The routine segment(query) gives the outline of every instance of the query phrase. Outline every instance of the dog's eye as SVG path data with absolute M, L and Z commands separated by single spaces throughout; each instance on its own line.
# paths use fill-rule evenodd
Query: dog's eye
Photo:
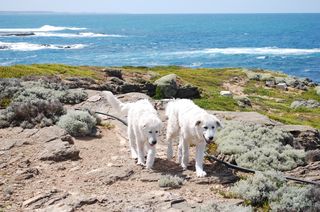
M 213 129 L 216 127 L 212 126 L 212 130 Z
M 152 132 L 153 131 L 149 131 L 150 135 Z
M 206 130 L 209 128 L 206 126 L 203 128 Z
M 158 133 L 158 131 L 155 132 Z

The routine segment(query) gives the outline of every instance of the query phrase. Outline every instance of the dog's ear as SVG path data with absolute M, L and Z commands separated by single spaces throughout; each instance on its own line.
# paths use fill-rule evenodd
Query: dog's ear
M 195 124 L 195 126 L 200 126 L 201 122 L 201 120 L 198 120 Z
M 223 128 L 223 125 L 219 119 L 216 119 L 217 127 Z

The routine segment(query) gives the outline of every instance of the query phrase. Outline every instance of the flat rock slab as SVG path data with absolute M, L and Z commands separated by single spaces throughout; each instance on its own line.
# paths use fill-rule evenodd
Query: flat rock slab
M 38 142 L 42 142 L 44 143 L 52 141 L 57 139 L 66 137 L 68 134 L 65 130 L 55 125 L 53 126 L 48 127 L 44 128 L 41 128 L 37 133 L 32 136 L 32 139 L 34 139 L 38 141 Z
M 89 180 L 93 180 L 94 181 L 98 179 L 100 181 L 104 184 L 106 185 L 110 185 L 116 182 L 117 181 L 123 180 L 127 180 L 130 176 L 134 174 L 134 170 L 130 168 L 120 167 L 108 167 L 104 168 L 101 168 L 89 171 L 85 174 L 89 177 Z
M 76 149 L 76 147 L 72 145 L 71 145 L 67 142 L 60 140 L 62 139 L 57 139 L 55 140 L 45 144 L 44 151 L 39 154 L 39 159 L 42 160 L 46 160 L 58 162 L 60 161 L 71 160 L 78 160 L 80 151 Z
M 16 146 L 20 146 L 25 144 L 29 142 L 25 140 L 27 139 L 1 139 L 1 142 L 0 151 L 6 151 L 11 149 L 12 148 Z

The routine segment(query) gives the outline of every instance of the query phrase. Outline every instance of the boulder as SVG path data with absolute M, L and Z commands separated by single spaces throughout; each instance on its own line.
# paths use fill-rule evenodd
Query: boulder
M 284 79 L 286 84 L 288 85 L 286 86 L 292 87 L 296 87 L 299 83 L 299 82 L 296 78 L 292 77 L 288 77 Z
M 243 108 L 248 107 L 252 107 L 251 101 L 248 97 L 244 96 L 238 96 L 233 98 L 235 99 L 233 100 L 236 100 L 238 105 L 239 106 Z
M 40 154 L 39 157 L 40 160 L 45 160 L 58 162 L 60 161 L 73 160 L 77 160 L 81 157 L 79 157 L 79 153 L 80 151 L 75 148 L 75 146 L 61 140 L 61 139 L 57 139 L 55 140 L 45 144 L 44 149 Z
M 122 71 L 121 70 L 111 69 L 106 69 L 102 71 L 105 72 L 108 77 L 115 77 L 120 79 L 123 80 L 122 73 Z
M 319 95 L 320 97 L 320 86 L 316 86 L 318 87 L 315 87 L 315 90 L 318 96 Z
M 269 81 L 274 80 L 274 77 L 269 73 L 261 73 L 260 76 L 260 81 Z
M 154 84 L 158 87 L 159 87 L 161 92 L 162 92 L 164 98 L 170 98 L 175 97 L 178 91 L 177 80 L 177 75 L 173 74 L 169 74 L 169 75 L 164 76 L 157 80 L 156 80 Z
M 286 83 L 278 83 L 276 86 L 277 88 L 285 91 L 288 90 L 288 87 Z
M 245 71 L 246 74 L 249 80 L 258 80 L 256 81 L 260 80 L 260 75 L 258 73 L 251 71 Z
M 220 91 L 220 95 L 223 96 L 231 97 L 232 96 L 232 92 L 230 91 Z
M 320 136 L 319 131 L 313 128 L 308 126 L 298 125 L 283 125 L 278 127 L 284 131 L 288 132 L 292 134 L 294 138 L 293 143 L 293 147 L 297 149 L 313 150 L 314 150 L 320 147 Z
M 274 79 L 276 84 L 283 83 L 285 83 L 285 77 L 275 77 Z
M 301 107 L 312 108 L 310 109 L 315 108 L 319 108 L 320 106 L 320 102 L 319 102 L 315 100 L 306 100 L 308 101 L 302 100 L 298 100 L 293 102 L 292 102 L 290 107 L 294 109 L 296 109 Z
M 197 87 L 190 85 L 185 85 L 187 86 L 183 86 L 179 88 L 178 89 L 176 96 L 176 98 L 198 98 L 200 97 L 200 93 Z
M 273 80 L 268 80 L 270 81 L 266 81 L 265 85 L 268 87 L 275 87 L 275 81 Z

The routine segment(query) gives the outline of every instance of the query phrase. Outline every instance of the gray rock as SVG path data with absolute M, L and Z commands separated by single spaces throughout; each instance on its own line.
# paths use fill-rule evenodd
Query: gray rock
M 266 81 L 265 85 L 268 87 L 275 87 L 275 81 L 273 80 L 268 80 L 270 81 Z
M 252 71 L 245 71 L 246 74 L 250 81 L 251 80 L 255 80 L 259 81 L 260 79 L 260 74 L 257 73 Z
M 118 85 L 122 85 L 126 82 L 125 81 L 119 78 L 115 77 L 110 77 L 109 80 L 114 83 Z
M 39 142 L 46 143 L 57 139 L 64 138 L 68 137 L 69 136 L 67 132 L 63 129 L 55 125 L 49 127 L 41 128 L 39 132 L 38 132 L 32 136 L 32 139 L 36 140 Z
M 105 72 L 107 76 L 111 77 L 115 77 L 123 80 L 122 73 L 122 71 L 121 70 L 111 69 L 106 69 L 102 71 Z
M 285 77 L 275 77 L 274 79 L 276 84 L 283 83 L 285 83 Z
M 154 84 L 158 87 L 159 87 L 162 93 L 164 98 L 171 98 L 176 96 L 178 90 L 177 81 L 176 83 L 177 77 L 175 74 L 170 74 L 165 76 L 164 76 L 157 80 L 156 80 Z
M 292 77 L 288 77 L 284 79 L 286 84 L 288 85 L 286 86 L 292 87 L 296 87 L 299 83 L 299 82 L 296 78 Z
M 318 87 L 315 87 L 315 90 L 318 96 L 319 95 L 320 97 L 320 86 L 316 86 Z
M 302 100 L 298 100 L 293 102 L 292 102 L 290 106 L 291 108 L 296 109 L 301 107 L 312 108 L 310 109 L 315 108 L 319 108 L 320 106 L 320 102 L 319 102 L 315 100 L 306 100 L 308 101 Z
M 278 83 L 276 86 L 277 88 L 285 91 L 288 90 L 288 87 L 286 83 Z
M 1 142 L 0 151 L 5 151 L 9 150 L 14 147 L 16 146 L 20 146 L 28 142 L 23 139 L 1 139 Z
M 270 81 L 274 80 L 274 77 L 269 73 L 260 73 L 260 81 Z
M 102 183 L 106 185 L 110 185 L 116 182 L 117 181 L 123 180 L 127 180 L 130 176 L 134 174 L 134 173 L 133 169 L 124 168 L 118 167 L 110 167 L 106 168 L 101 168 L 93 170 L 90 171 L 85 174 L 91 178 L 91 179 L 95 181 L 98 180 L 102 182 Z
M 248 107 L 252 107 L 251 101 L 248 97 L 242 96 L 238 96 L 233 98 L 237 101 L 238 106 L 242 107 L 243 108 Z
M 190 85 L 185 85 L 187 86 L 183 86 L 179 88 L 178 89 L 176 96 L 176 98 L 199 98 L 200 96 L 200 92 L 198 88 L 194 86 Z
M 17 176 L 14 178 L 19 181 L 24 180 L 26 180 L 34 177 L 40 174 L 39 170 L 36 168 L 28 168 L 24 170 L 22 170 L 17 172 Z
M 46 160 L 58 162 L 60 161 L 71 160 L 78 160 L 79 158 L 79 153 L 80 151 L 75 148 L 76 147 L 72 145 L 67 142 L 62 141 L 61 139 L 56 139 L 58 140 L 55 140 L 45 144 L 45 146 L 44 151 L 40 153 L 39 158 L 41 160 Z
M 222 96 L 231 97 L 233 95 L 231 91 L 220 91 L 220 95 Z
M 293 143 L 293 147 L 297 149 L 314 150 L 320 147 L 320 136 L 319 131 L 313 128 L 308 126 L 298 125 L 283 125 L 278 127 L 280 128 L 280 129 L 287 132 L 292 134 L 294 138 Z

